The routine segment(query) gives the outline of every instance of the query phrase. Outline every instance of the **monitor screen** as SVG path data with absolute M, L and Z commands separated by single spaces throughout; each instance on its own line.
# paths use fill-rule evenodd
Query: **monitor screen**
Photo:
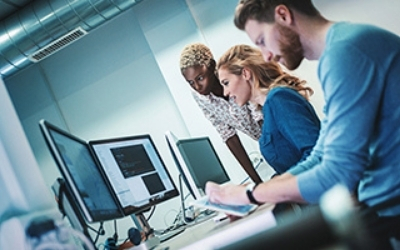
M 230 179 L 225 170 L 209 138 L 205 137 L 182 139 L 178 140 L 174 134 L 169 130 L 166 134 L 166 138 L 176 164 L 182 176 L 184 181 L 192 195 L 195 199 L 199 199 L 204 195 L 204 191 L 207 181 L 212 181 L 221 184 L 230 181 Z
M 88 144 L 83 140 L 66 132 L 44 120 L 40 120 L 40 127 L 45 139 L 47 144 L 56 162 L 69 190 L 73 195 L 74 201 L 84 217 L 89 223 L 110 220 L 123 217 L 122 209 L 116 201 L 115 196 L 92 155 Z
M 178 191 L 150 136 L 151 135 L 140 135 L 138 136 L 125 137 L 103 140 L 90 141 L 89 144 L 107 176 L 112 187 L 123 210 L 125 215 L 133 214 L 139 213 L 146 210 L 152 206 L 179 195 Z

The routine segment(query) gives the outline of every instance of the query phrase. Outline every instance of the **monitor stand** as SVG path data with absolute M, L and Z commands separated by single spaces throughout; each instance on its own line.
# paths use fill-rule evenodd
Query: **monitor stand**
M 150 226 L 143 213 L 137 213 L 139 214 L 131 215 L 131 217 L 135 224 L 137 228 L 140 232 L 144 232 L 147 236 L 147 237 L 146 241 L 141 242 L 140 244 L 129 249 L 132 250 L 143 250 L 152 249 L 159 245 L 160 243 L 169 239 L 177 235 L 185 230 L 185 228 L 180 228 L 173 230 L 169 230 L 168 232 L 164 232 L 158 235 Z
M 84 234 L 90 241 L 93 247 L 95 247 L 94 241 L 88 231 L 90 228 L 86 223 L 77 206 L 73 201 L 73 197 L 71 193 L 67 187 L 63 178 L 57 178 L 51 187 L 54 193 L 58 203 L 60 212 L 67 217 L 72 227 L 76 230 Z
M 160 239 L 154 235 L 153 230 L 150 226 L 143 213 L 140 213 L 136 214 L 130 215 L 135 224 L 138 230 L 145 233 L 147 239 L 138 245 L 131 248 L 129 249 L 132 250 L 141 250 L 152 249 L 156 247 L 156 246 L 160 244 Z
M 188 221 L 186 217 L 185 196 L 184 198 L 183 192 L 183 188 L 182 181 L 183 177 L 180 173 L 179 178 L 179 189 L 180 193 L 181 207 L 183 215 L 183 221 L 185 225 L 192 226 L 201 223 L 210 219 L 218 214 L 217 212 L 206 209 L 201 211 L 198 215 L 194 217 L 192 221 Z M 202 189 L 198 189 L 200 194 L 204 194 L 204 192 Z M 192 209 L 194 209 L 193 206 Z M 197 197 L 192 197 L 195 198 Z

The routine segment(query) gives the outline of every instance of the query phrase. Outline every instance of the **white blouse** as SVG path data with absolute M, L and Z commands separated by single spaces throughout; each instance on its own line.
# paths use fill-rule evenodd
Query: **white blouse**
M 224 142 L 236 134 L 236 130 L 241 131 L 255 140 L 259 140 L 261 133 L 261 128 L 258 121 L 263 120 L 263 116 L 261 110 L 257 110 L 255 105 L 249 104 L 244 105 L 241 107 L 232 100 L 226 101 L 225 99 L 218 97 L 211 93 L 210 95 L 201 95 L 194 91 L 191 91 L 194 98 L 206 117 L 216 129 L 221 136 Z

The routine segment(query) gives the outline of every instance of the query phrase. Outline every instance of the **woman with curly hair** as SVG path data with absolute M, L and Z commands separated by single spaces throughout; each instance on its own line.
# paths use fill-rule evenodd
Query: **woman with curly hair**
M 217 66 L 218 74 L 220 82 L 224 89 L 224 95 L 228 96 L 240 106 L 250 102 L 259 106 L 263 113 L 264 121 L 262 128 L 262 133 L 259 140 L 260 150 L 264 158 L 275 171 L 279 174 L 283 173 L 297 163 L 304 160 L 309 155 L 313 148 L 319 135 L 320 125 L 320 121 L 313 107 L 309 102 L 309 97 L 313 94 L 313 90 L 307 86 L 305 81 L 287 73 L 275 62 L 265 62 L 262 55 L 261 51 L 248 45 L 237 45 L 230 48 L 220 59 Z
M 180 69 L 183 76 L 193 90 L 192 95 L 206 117 L 216 129 L 225 143 L 251 179 L 257 184 L 262 181 L 255 169 L 240 140 L 237 131 L 240 131 L 249 136 L 254 140 L 258 140 L 261 134 L 262 114 L 251 105 L 247 103 L 239 106 L 228 97 L 223 95 L 223 88 L 220 84 L 216 74 L 216 63 L 209 48 L 203 44 L 199 43 L 195 43 L 185 46 L 181 53 L 180 60 Z

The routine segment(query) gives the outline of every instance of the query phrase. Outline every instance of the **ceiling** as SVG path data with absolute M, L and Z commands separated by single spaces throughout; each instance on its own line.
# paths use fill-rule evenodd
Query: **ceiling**
M 0 0 L 0 75 L 3 79 L 24 68 L 32 63 L 36 63 L 60 50 L 89 32 L 96 27 L 120 14 L 142 0 L 61 0 Z
M 3 20 L 14 13 L 17 12 L 30 3 L 34 1 L 35 0 L 0 0 L 0 20 Z

